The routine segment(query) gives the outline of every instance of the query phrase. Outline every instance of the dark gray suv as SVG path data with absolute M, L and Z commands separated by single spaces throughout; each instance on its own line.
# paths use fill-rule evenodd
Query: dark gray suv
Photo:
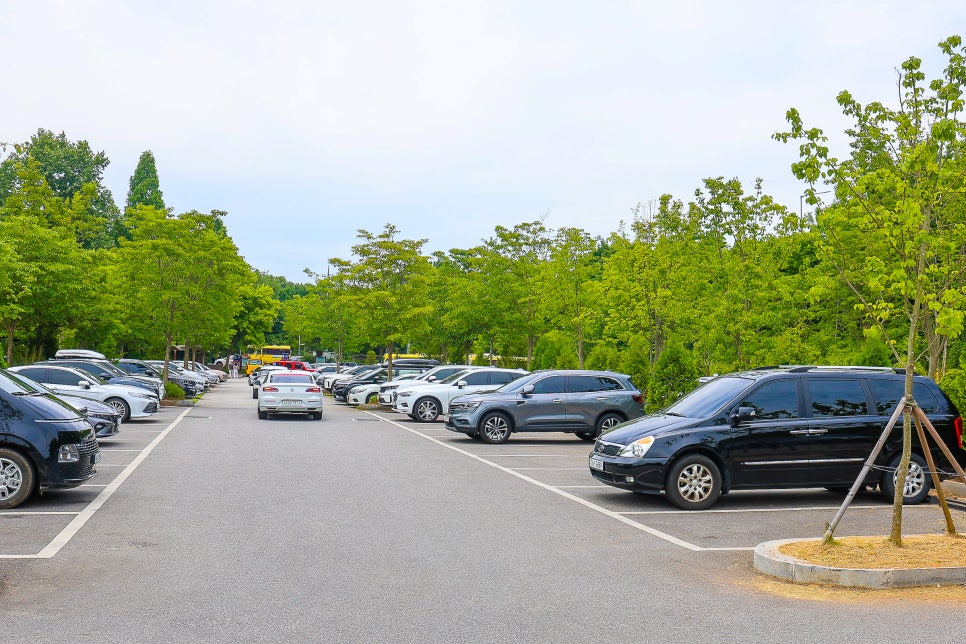
M 627 420 L 638 418 L 644 414 L 642 393 L 632 384 L 629 376 L 607 371 L 577 370 L 553 370 L 533 373 L 518 379 L 494 391 L 460 396 L 450 403 L 448 419 L 445 426 L 449 429 L 492 444 L 507 442 L 511 433 L 541 431 L 570 432 L 585 440 L 592 440 L 604 432 Z

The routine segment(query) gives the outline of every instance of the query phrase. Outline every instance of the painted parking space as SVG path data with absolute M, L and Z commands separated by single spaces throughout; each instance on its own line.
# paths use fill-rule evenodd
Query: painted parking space
M 33 496 L 15 509 L 0 512 L 0 559 L 47 559 L 55 556 L 105 503 L 171 430 L 176 427 L 192 408 L 162 407 L 159 413 L 150 419 L 125 423 L 116 436 L 100 441 L 102 460 L 97 464 L 95 476 L 84 484 L 72 489 L 52 490 Z
M 695 512 L 676 509 L 660 495 L 635 494 L 599 483 L 590 474 L 586 463 L 592 445 L 569 434 L 538 434 L 514 435 L 506 444 L 489 445 L 445 429 L 441 423 L 427 424 L 415 422 L 402 415 L 386 411 L 364 412 L 417 435 L 582 505 L 612 520 L 620 522 L 691 551 L 748 551 L 764 541 L 785 538 L 819 537 L 840 506 L 843 496 L 823 489 L 740 491 L 723 496 L 710 510 Z M 859 493 L 836 531 L 838 535 L 887 534 L 892 525 L 892 505 L 874 491 Z M 940 507 L 934 502 L 903 507 L 903 531 L 907 534 L 942 532 L 945 525 Z M 966 528 L 966 511 L 961 506 L 950 508 L 956 527 Z

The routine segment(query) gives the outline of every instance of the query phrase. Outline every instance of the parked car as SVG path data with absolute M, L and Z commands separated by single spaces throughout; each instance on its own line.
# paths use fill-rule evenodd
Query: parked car
M 151 390 L 159 399 L 163 399 L 165 394 L 163 384 L 160 379 L 142 376 L 135 376 L 128 374 L 107 360 L 66 357 L 77 351 L 75 350 L 64 356 L 64 351 L 58 351 L 56 359 L 35 363 L 39 364 L 49 364 L 61 366 L 66 366 L 85 371 L 98 378 L 111 384 L 129 385 Z
M 163 362 L 161 366 L 153 365 L 141 360 L 124 358 L 126 359 L 119 359 L 116 363 L 121 370 L 131 375 L 138 375 L 155 378 L 161 378 L 163 367 Z M 168 380 L 178 385 L 184 392 L 187 397 L 193 397 L 199 393 L 203 393 L 204 389 L 203 383 L 199 384 L 197 380 L 186 376 L 180 375 L 171 371 L 168 376 Z
M 315 368 L 310 363 L 298 360 L 282 360 L 272 363 L 290 370 L 315 371 Z
M 525 370 L 486 367 L 458 372 L 439 382 L 416 388 L 398 392 L 394 409 L 418 421 L 425 422 L 433 422 L 441 415 L 447 414 L 450 401 L 458 396 L 496 389 L 527 374 Z
M 159 412 L 159 400 L 157 396 L 142 388 L 128 385 L 110 384 L 87 372 L 70 367 L 57 364 L 41 363 L 33 365 L 12 367 L 9 371 L 23 376 L 44 385 L 58 395 L 64 394 L 96 399 L 111 407 L 121 414 L 123 423 L 132 418 L 146 418 Z
M 257 390 L 257 410 L 259 419 L 266 419 L 269 414 L 281 413 L 292 414 L 306 414 L 317 420 L 321 420 L 323 416 L 323 396 L 322 391 L 311 374 L 303 370 L 269 370 Z
M 356 386 L 372 384 L 380 385 L 390 379 L 388 368 L 381 367 L 374 370 L 364 372 L 351 379 L 347 379 L 335 382 L 332 387 L 332 394 L 334 399 L 338 401 L 345 402 L 347 398 L 348 391 Z M 408 374 L 419 374 L 426 370 L 426 367 L 414 366 L 397 366 L 393 365 L 393 377 Z
M 341 372 L 333 374 L 325 374 L 321 385 L 324 390 L 331 392 L 335 383 L 344 380 L 350 379 L 359 375 L 382 368 L 378 365 L 359 365 L 347 369 Z
M 172 361 L 168 361 L 168 379 L 177 378 L 176 383 L 180 380 L 188 380 L 194 383 L 195 393 L 204 393 L 210 388 L 211 384 L 209 380 L 200 374 L 184 369 L 179 363 Z M 146 363 L 156 368 L 159 373 L 163 373 L 165 362 L 162 360 L 147 360 Z
M 283 371 L 284 368 L 273 365 L 263 365 L 249 374 L 249 384 L 253 387 L 252 396 L 253 399 L 257 399 L 260 381 L 270 373 L 274 371 Z
M 585 440 L 591 440 L 621 423 L 644 415 L 643 396 L 627 375 L 606 371 L 578 370 L 549 370 L 524 376 L 493 391 L 459 396 L 451 401 L 445 426 L 455 432 L 461 432 L 489 443 L 504 443 L 513 432 L 570 432 Z
M 475 368 L 484 368 L 467 365 L 441 365 L 424 372 L 412 380 L 402 381 L 390 381 L 381 386 L 379 390 L 378 403 L 392 407 L 394 405 L 398 389 L 409 389 L 440 381 L 456 373 Z
M 17 373 L 17 377 L 35 389 L 65 402 L 78 411 L 93 426 L 98 439 L 109 438 L 119 433 L 122 420 L 122 415 L 115 409 L 94 399 L 67 394 L 58 394 L 44 385 L 26 377 L 21 373 Z
M 21 504 L 37 491 L 55 488 L 71 488 L 82 484 L 94 476 L 96 463 L 100 460 L 100 452 L 94 430 L 89 422 L 74 408 L 52 395 L 37 389 L 16 374 L 0 369 L 0 415 L 4 429 L 0 434 L 0 509 L 11 509 Z
M 345 393 L 345 400 L 348 405 L 377 404 L 380 388 L 385 385 L 381 382 L 372 382 L 374 383 L 360 384 L 348 387 Z M 422 374 L 412 373 L 399 375 L 389 381 L 394 383 L 410 381 Z
M 598 438 L 589 461 L 590 473 L 601 482 L 638 493 L 663 493 L 671 503 L 685 510 L 707 509 L 723 494 L 740 489 L 820 487 L 845 491 L 854 483 L 904 392 L 904 376 L 900 370 L 865 367 L 805 367 L 767 368 L 718 376 L 663 410 L 620 426 Z M 919 376 L 914 379 L 913 396 L 957 458 L 966 464 L 966 452 L 962 451 L 962 422 L 957 408 L 932 380 Z M 901 454 L 901 427 L 891 433 L 865 483 L 878 486 L 885 497 L 894 498 L 896 470 Z M 909 473 L 904 486 L 905 503 L 919 503 L 927 498 L 931 483 L 921 445 L 915 440 Z M 933 454 L 940 469 L 947 460 L 935 446 Z

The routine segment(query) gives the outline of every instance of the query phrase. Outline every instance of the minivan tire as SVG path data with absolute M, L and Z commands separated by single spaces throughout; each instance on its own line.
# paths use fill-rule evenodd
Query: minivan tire
M 916 453 L 912 453 L 910 458 L 909 471 L 904 489 L 903 505 L 914 505 L 923 502 L 928 496 L 931 486 L 931 479 L 927 469 L 927 465 L 924 458 Z M 880 489 L 884 498 L 890 501 L 894 501 L 896 478 L 896 474 L 901 458 L 901 453 L 892 460 L 880 483 Z
M 35 476 L 33 466 L 25 456 L 19 452 L 8 448 L 0 448 L 0 509 L 7 509 L 17 507 L 30 497 L 33 492 L 35 483 Z
M 667 475 L 665 483 L 665 493 L 669 501 L 677 507 L 686 510 L 704 510 L 714 504 L 720 495 L 722 484 L 722 476 L 718 467 L 711 458 L 698 454 L 686 455 L 674 462 Z

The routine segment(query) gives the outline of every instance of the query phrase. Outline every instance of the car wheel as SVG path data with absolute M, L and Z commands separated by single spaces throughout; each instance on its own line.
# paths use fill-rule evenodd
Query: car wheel
M 617 425 L 624 421 L 624 418 L 616 413 L 610 412 L 602 415 L 598 420 L 594 432 L 578 432 L 577 436 L 583 440 L 588 441 L 594 440 L 602 434 L 607 432 Z
M 268 413 L 262 409 L 258 409 L 258 418 L 261 419 L 267 419 L 268 417 Z
M 315 412 L 311 414 L 312 418 L 315 420 L 322 420 L 323 416 L 323 412 L 319 411 L 321 412 Z
M 670 502 L 681 509 L 690 510 L 702 510 L 711 506 L 721 494 L 722 478 L 719 468 L 710 458 L 697 454 L 691 454 L 681 458 L 674 463 L 669 472 L 665 484 L 665 492 Z
M 909 469 L 903 492 L 903 505 L 912 505 L 920 503 L 927 498 L 931 485 L 931 480 L 927 470 L 927 466 L 924 458 L 918 454 L 914 453 L 910 457 Z M 898 455 L 889 465 L 891 472 L 887 471 L 880 482 L 880 488 L 883 495 L 889 501 L 894 500 L 897 474 L 894 470 L 897 470 L 902 456 Z
M 257 388 L 253 388 L 252 393 L 252 399 L 257 399 L 258 397 L 258 390 Z
M 507 442 L 511 433 L 511 427 L 509 418 L 504 414 L 497 412 L 492 412 L 487 414 L 481 419 L 478 436 L 484 442 L 490 444 L 499 444 Z
M 414 413 L 413 418 L 421 422 L 433 422 L 440 416 L 440 403 L 436 400 L 432 398 L 421 398 L 413 405 Z
M 125 422 L 129 420 L 131 416 L 131 412 L 130 407 L 126 401 L 120 398 L 112 397 L 107 399 L 103 402 L 111 407 L 118 413 L 121 414 L 121 422 Z
M 18 452 L 10 449 L 0 448 L 0 509 L 14 508 L 22 503 L 32 494 L 34 486 L 34 470 L 28 459 Z
M 366 399 L 366 404 L 375 405 L 373 404 L 378 404 L 378 393 L 371 393 Z

